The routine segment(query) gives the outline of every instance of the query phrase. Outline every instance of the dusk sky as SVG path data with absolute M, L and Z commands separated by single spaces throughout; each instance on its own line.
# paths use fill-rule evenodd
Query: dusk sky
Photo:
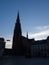
M 21 26 L 22 30 L 22 35 L 25 36 L 26 36 L 27 31 L 28 32 L 29 38 L 35 38 L 35 40 L 46 39 L 47 37 L 48 35 L 49 37 L 49 0 L 0 0 L 0 37 L 4 37 L 6 39 L 12 39 L 14 30 L 14 28 L 17 16 L 18 11 L 19 11 L 20 19 Z

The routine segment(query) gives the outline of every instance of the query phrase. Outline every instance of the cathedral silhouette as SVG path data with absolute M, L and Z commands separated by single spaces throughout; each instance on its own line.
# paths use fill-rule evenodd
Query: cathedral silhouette
M 22 35 L 21 24 L 20 24 L 19 11 L 18 13 L 15 25 L 13 37 L 13 47 L 12 47 L 14 55 L 15 54 L 20 55 L 24 54 L 25 56 L 29 56 L 29 57 L 33 55 L 34 56 L 47 56 L 48 55 L 48 51 L 49 47 L 48 49 L 49 43 L 48 45 L 49 36 L 47 39 L 43 40 L 36 41 L 33 39 L 28 39 L 28 34 L 27 32 L 27 37 L 23 37 Z
M 39 40 L 35 41 L 35 39 L 29 39 L 28 37 L 28 33 L 27 31 L 27 36 L 26 37 L 22 36 L 21 24 L 20 21 L 19 12 L 18 12 L 16 21 L 14 29 L 13 38 L 12 49 L 8 50 L 10 49 L 5 49 L 4 52 L 4 54 L 8 54 L 17 55 L 24 55 L 26 57 L 39 56 L 45 56 L 43 57 L 48 56 L 49 56 L 49 37 L 48 35 L 47 39 Z

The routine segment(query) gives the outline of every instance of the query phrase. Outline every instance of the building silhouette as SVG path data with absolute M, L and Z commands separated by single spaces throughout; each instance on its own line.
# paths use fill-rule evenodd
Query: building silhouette
M 22 54 L 23 54 L 23 48 L 22 37 L 21 24 L 20 23 L 19 12 L 18 13 L 15 25 L 14 29 L 13 40 L 13 48 L 12 46 L 14 54 L 19 54 L 17 55 Z
M 26 57 L 37 56 L 49 56 L 49 36 L 47 39 L 43 40 L 39 40 L 35 41 L 34 39 L 28 39 L 28 31 L 26 37 L 22 36 L 21 24 L 20 23 L 19 13 L 18 11 L 17 19 L 15 25 L 13 37 L 13 48 L 12 46 L 13 50 L 13 53 L 16 54 L 20 55 L 24 53 L 24 54 Z
M 2 56 L 5 48 L 5 39 L 4 38 L 0 38 L 0 56 Z
M 30 57 L 37 56 L 44 57 L 49 56 L 49 37 L 48 35 L 47 39 L 39 40 L 35 41 L 35 39 L 29 39 L 28 37 L 28 33 L 27 31 L 26 37 L 22 36 L 22 32 L 21 25 L 20 21 L 19 12 L 18 13 L 15 25 L 14 29 L 13 38 L 13 42 L 12 49 L 5 49 L 5 52 L 4 53 L 8 54 L 21 55 L 25 55 L 25 57 Z

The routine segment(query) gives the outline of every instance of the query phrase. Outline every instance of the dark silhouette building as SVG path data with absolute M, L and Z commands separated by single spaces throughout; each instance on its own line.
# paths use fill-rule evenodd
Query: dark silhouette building
M 21 54 L 25 55 L 25 57 L 37 56 L 41 56 L 39 57 L 43 56 L 46 57 L 44 56 L 49 56 L 49 37 L 48 35 L 47 39 L 39 40 L 35 41 L 35 39 L 28 39 L 28 32 L 26 36 L 27 37 L 22 36 L 21 24 L 20 23 L 19 13 L 18 13 L 15 25 L 14 30 L 13 38 L 13 42 L 12 49 L 11 50 L 7 49 L 5 49 L 5 53 L 10 54 L 19 55 L 23 55 Z
M 18 11 L 17 19 L 15 25 L 13 37 L 13 45 L 12 49 L 13 47 L 13 53 L 15 54 L 19 54 L 17 55 L 21 54 L 19 55 L 23 54 L 23 49 L 22 36 L 21 26 L 20 22 L 19 13 Z
M 0 38 L 0 56 L 2 56 L 5 48 L 5 39 L 4 38 Z
M 48 49 L 49 43 L 48 45 L 49 41 L 49 37 L 45 40 L 39 40 L 35 41 L 34 39 L 28 39 L 28 33 L 27 34 L 26 36 L 27 36 L 27 37 L 26 37 L 22 36 L 21 24 L 20 23 L 19 13 L 18 12 L 17 19 L 15 25 L 13 37 L 13 43 L 12 52 L 15 54 L 22 55 L 24 52 L 24 54 L 26 57 L 37 56 L 49 56 L 49 47 Z

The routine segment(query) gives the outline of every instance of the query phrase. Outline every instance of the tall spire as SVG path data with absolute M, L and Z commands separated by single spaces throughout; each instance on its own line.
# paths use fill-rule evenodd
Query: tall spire
M 22 38 L 22 34 L 20 21 L 19 15 L 19 11 L 18 13 L 15 25 L 13 38 L 13 49 L 15 53 L 20 54 L 21 53 L 23 49 Z
M 19 11 L 18 12 L 16 21 L 19 23 L 20 23 Z

